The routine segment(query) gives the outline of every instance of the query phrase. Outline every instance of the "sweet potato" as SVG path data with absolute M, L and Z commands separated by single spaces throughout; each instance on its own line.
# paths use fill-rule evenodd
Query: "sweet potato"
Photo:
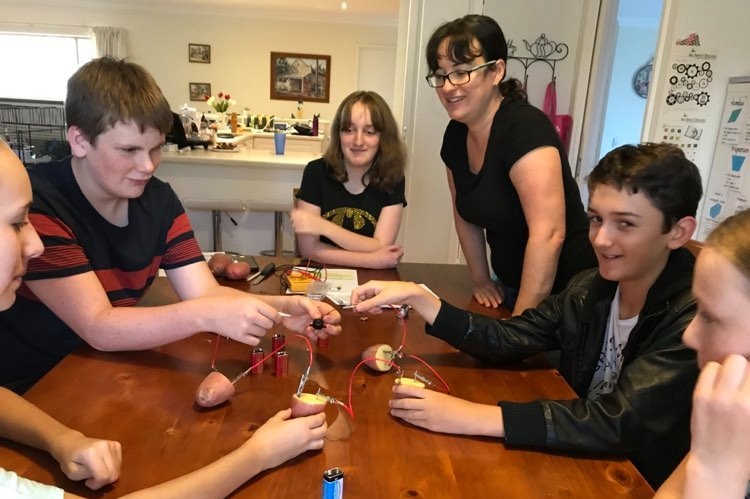
M 208 262 L 209 267 L 214 276 L 222 276 L 225 272 L 228 265 L 232 262 L 232 258 L 225 253 L 216 253 L 212 255 Z
M 225 271 L 225 275 L 228 279 L 237 280 L 245 279 L 250 273 L 251 269 L 250 264 L 244 261 L 233 261 L 227 265 Z
M 217 371 L 213 371 L 207 376 L 199 386 L 196 393 L 196 403 L 202 407 L 213 407 L 226 401 L 234 395 L 235 391 L 234 386 L 228 378 Z

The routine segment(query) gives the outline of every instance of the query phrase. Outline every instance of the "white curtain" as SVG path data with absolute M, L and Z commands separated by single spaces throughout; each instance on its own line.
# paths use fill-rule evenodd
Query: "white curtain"
M 106 27 L 93 27 L 92 30 L 95 49 L 95 57 L 101 57 L 107 55 L 113 56 L 118 59 L 123 59 L 127 57 L 126 43 L 127 37 L 126 30 L 122 28 Z

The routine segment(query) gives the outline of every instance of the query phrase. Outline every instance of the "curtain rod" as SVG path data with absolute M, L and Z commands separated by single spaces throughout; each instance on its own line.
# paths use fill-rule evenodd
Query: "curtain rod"
M 0 21 L 0 27 L 5 26 L 32 27 L 48 27 L 71 28 L 82 28 L 89 29 L 94 26 L 83 25 L 61 24 L 30 22 Z

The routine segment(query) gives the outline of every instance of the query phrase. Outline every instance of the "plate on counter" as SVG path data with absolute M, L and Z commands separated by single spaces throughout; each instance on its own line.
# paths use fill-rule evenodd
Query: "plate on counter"
M 238 153 L 240 149 L 236 147 L 232 148 L 221 148 L 213 146 L 209 148 L 209 151 L 221 152 L 228 153 Z

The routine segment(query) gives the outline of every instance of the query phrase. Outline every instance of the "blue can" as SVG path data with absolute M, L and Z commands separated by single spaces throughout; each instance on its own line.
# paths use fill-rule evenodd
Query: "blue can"
M 342 470 L 338 468 L 334 468 L 327 470 L 323 473 L 322 490 L 322 499 L 343 499 L 343 490 L 344 474 Z

